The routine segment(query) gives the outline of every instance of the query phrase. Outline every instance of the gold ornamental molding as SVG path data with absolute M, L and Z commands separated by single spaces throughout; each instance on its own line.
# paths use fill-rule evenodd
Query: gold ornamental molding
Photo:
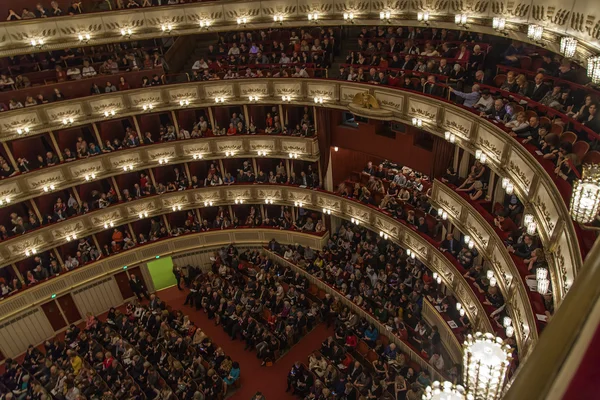
M 527 37 L 527 24 L 536 24 L 544 27 L 543 40 L 549 50 L 559 53 L 559 37 L 566 35 L 576 37 L 587 47 L 600 48 L 600 24 L 593 0 L 560 2 L 553 0 L 549 3 L 537 0 L 533 3 L 520 1 L 514 2 L 491 1 L 475 2 L 385 2 L 374 0 L 355 1 L 351 0 L 341 1 L 327 0 L 317 3 L 306 0 L 270 1 L 242 1 L 222 0 L 206 3 L 194 3 L 170 6 L 85 14 L 73 16 L 6 22 L 0 24 L 0 56 L 4 57 L 33 52 L 53 50 L 84 45 L 90 46 L 129 40 L 140 40 L 173 36 L 192 35 L 207 32 L 228 32 L 238 30 L 303 27 L 316 23 L 320 26 L 338 26 L 351 23 L 344 20 L 344 14 L 353 14 L 352 25 L 381 25 L 389 23 L 380 20 L 380 12 L 390 13 L 389 24 L 414 27 L 425 26 L 417 20 L 417 13 L 427 12 L 429 16 L 428 26 L 449 29 L 459 29 L 453 20 L 456 14 L 468 14 L 469 30 L 489 35 L 506 35 L 510 38 L 533 44 Z M 506 29 L 500 34 L 491 27 L 493 17 L 506 19 Z M 587 49 L 581 49 L 577 55 L 582 61 L 591 54 Z M 308 21 L 308 13 L 319 15 L 316 21 Z M 282 19 L 274 23 L 274 17 Z M 85 37 L 85 44 L 79 37 Z
M 302 201 L 304 208 L 320 211 L 325 207 L 331 207 L 332 215 L 349 220 L 353 218 L 359 219 L 361 224 L 375 231 L 385 230 L 390 239 L 402 246 L 415 252 L 419 258 L 430 270 L 439 274 L 447 287 L 452 290 L 463 305 L 474 329 L 489 332 L 493 331 L 492 325 L 481 303 L 464 278 L 443 253 L 412 229 L 396 220 L 362 204 L 328 192 L 285 185 L 268 185 L 250 184 L 188 190 L 183 192 L 167 193 L 117 205 L 70 219 L 8 241 L 12 245 L 6 246 L 1 250 L 13 263 L 25 257 L 23 243 L 29 243 L 33 237 L 42 236 L 44 242 L 39 242 L 38 252 L 53 248 L 66 242 L 66 234 L 75 234 L 80 238 L 105 230 L 104 223 L 109 220 L 116 227 L 138 220 L 141 210 L 149 211 L 147 219 L 172 212 L 170 205 L 183 202 L 182 211 L 204 207 L 204 201 L 213 201 L 213 207 L 232 205 L 242 196 L 247 204 L 262 204 L 267 198 L 276 199 L 273 204 L 292 206 L 298 201 Z M 77 282 L 78 277 L 86 271 L 95 271 L 96 263 L 81 268 L 10 297 L 0 302 L 0 315 L 4 315 L 17 306 L 7 306 L 6 303 L 19 302 L 21 298 L 37 291 L 46 286 L 52 288 L 43 291 L 44 296 L 57 292 L 56 288 L 60 281 L 75 276 L 70 282 Z M 110 257 L 100 263 L 110 262 L 116 268 L 132 264 L 138 260 L 150 258 L 157 254 L 168 253 L 155 246 L 167 241 L 159 241 L 154 244 L 136 247 L 117 256 Z M 184 249 L 198 243 L 197 234 L 180 236 L 182 240 L 188 238 L 190 245 L 185 241 L 180 242 Z M 287 232 L 276 229 L 266 229 L 267 232 L 273 232 L 274 238 L 278 239 L 277 232 L 283 235 Z M 231 230 L 220 230 L 224 242 Z M 239 229 L 251 238 L 253 230 Z M 97 276 L 92 272 L 85 272 L 86 276 Z
M 501 178 L 508 178 L 514 185 L 514 190 L 524 204 L 530 207 L 538 222 L 540 237 L 545 248 L 552 250 L 552 256 L 560 269 L 556 276 L 561 277 L 553 285 L 555 299 L 559 305 L 574 281 L 583 263 L 575 230 L 566 205 L 550 176 L 531 154 L 498 126 L 463 108 L 443 100 L 399 89 L 379 87 L 365 84 L 334 80 L 273 78 L 269 79 L 243 79 L 218 82 L 197 82 L 175 85 L 168 85 L 162 88 L 161 103 L 155 105 L 155 111 L 180 109 L 179 101 L 174 100 L 176 94 L 194 92 L 198 97 L 191 98 L 189 107 L 202 107 L 219 105 L 207 94 L 216 91 L 235 94 L 227 100 L 228 104 L 246 104 L 248 99 L 241 95 L 241 87 L 251 84 L 266 87 L 268 95 L 260 98 L 257 104 L 282 104 L 281 93 L 300 93 L 291 97 L 289 104 L 314 106 L 314 93 L 324 94 L 322 107 L 343 110 L 347 110 L 352 96 L 368 91 L 379 103 L 380 109 L 393 112 L 389 120 L 410 124 L 413 117 L 422 119 L 422 129 L 443 138 L 446 131 L 456 134 L 456 145 L 473 155 L 478 149 L 487 155 L 487 166 Z M 17 127 L 29 127 L 31 135 L 54 129 L 60 129 L 60 121 L 51 118 L 52 104 L 30 108 L 23 112 L 19 110 L 5 112 L 0 115 L 0 141 L 6 141 L 20 136 L 16 132 Z M 63 110 L 73 107 L 83 111 L 82 118 L 74 120 L 73 125 L 81 125 L 106 119 L 103 115 L 93 110 L 89 103 L 112 98 L 114 94 L 104 94 L 60 103 Z M 318 157 L 318 144 L 314 139 L 311 147 L 299 138 L 282 137 L 279 149 L 284 153 L 296 152 L 299 146 L 306 149 L 312 161 Z M 5 180 L 0 186 L 0 195 L 33 189 L 26 176 Z M 140 114 L 140 110 L 132 105 L 131 98 L 148 89 L 137 89 L 119 93 L 125 107 L 116 115 L 123 116 Z M 144 160 L 139 152 L 133 151 L 131 156 L 121 156 L 121 152 L 109 153 L 108 158 L 121 157 L 110 162 L 117 169 L 134 157 L 134 164 Z M 65 173 L 49 173 L 43 180 L 55 180 L 68 179 Z M 205 143 L 201 141 L 180 141 L 182 147 L 186 143 Z M 211 148 L 215 156 L 221 155 L 218 148 Z M 230 138 L 217 139 L 217 143 L 226 143 Z M 183 154 L 193 154 L 184 147 Z M 25 184 L 16 181 L 25 178 Z M 43 169 L 39 174 L 47 174 Z
M 89 158 L 69 162 L 19 175 L 0 181 L 0 196 L 4 199 L 8 197 L 12 204 L 45 194 L 44 187 L 54 185 L 54 190 L 60 190 L 85 183 L 93 172 L 95 181 L 124 173 L 124 166 L 128 172 L 145 170 L 149 168 L 161 167 L 200 160 L 194 157 L 201 155 L 201 160 L 216 160 L 224 157 L 225 149 L 236 148 L 234 154 L 227 157 L 246 159 L 258 156 L 258 150 L 267 152 L 262 158 L 288 158 L 292 147 L 300 160 L 316 162 L 319 156 L 317 139 L 285 136 L 243 135 L 232 137 L 216 137 L 192 139 L 142 146 L 99 155 Z M 159 160 L 165 157 L 169 159 L 169 164 L 159 164 Z

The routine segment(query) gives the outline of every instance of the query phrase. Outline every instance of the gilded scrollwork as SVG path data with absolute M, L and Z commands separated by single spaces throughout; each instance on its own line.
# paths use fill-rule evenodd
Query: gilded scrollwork
M 537 206 L 538 204 L 539 211 L 547 225 L 549 229 L 549 231 L 553 231 L 556 225 L 552 218 L 550 213 L 545 202 L 542 200 L 541 196 L 538 195 L 536 198 Z
M 513 161 L 511 160 L 509 163 L 509 170 L 519 177 L 520 180 L 529 188 L 531 184 L 531 181 L 527 176 L 521 169 L 520 166 Z

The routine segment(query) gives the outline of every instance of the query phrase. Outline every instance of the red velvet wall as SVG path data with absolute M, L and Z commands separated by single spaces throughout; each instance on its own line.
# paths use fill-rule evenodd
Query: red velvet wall
M 333 162 L 334 183 L 339 182 L 335 176 L 341 176 L 349 168 L 353 170 L 362 170 L 368 160 L 377 161 L 385 159 L 405 165 L 426 174 L 431 174 L 433 161 L 433 152 L 414 145 L 414 139 L 411 127 L 407 127 L 405 134 L 397 133 L 395 139 L 375 134 L 382 122 L 371 119 L 368 124 L 360 123 L 358 128 L 341 125 L 342 117 L 342 112 L 333 112 L 330 123 L 331 141 L 332 146 L 338 146 L 341 150 L 336 154 L 332 154 Z M 351 154 L 356 151 L 364 154 L 360 156 Z M 352 152 L 341 153 L 343 148 Z M 349 163 L 350 167 L 344 167 L 343 163 Z M 345 154 L 346 158 L 340 155 Z M 336 169 L 341 172 L 336 173 Z

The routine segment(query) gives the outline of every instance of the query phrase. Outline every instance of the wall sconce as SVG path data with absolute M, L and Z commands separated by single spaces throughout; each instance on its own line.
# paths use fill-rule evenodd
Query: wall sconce
M 215 103 L 223 103 L 225 99 L 224 97 L 216 97 L 215 99 Z
M 412 251 L 410 249 L 406 249 L 406 253 L 408 257 L 414 260 L 416 256 L 416 254 Z
M 194 160 L 198 160 L 203 158 L 203 155 L 198 153 L 199 154 L 194 154 L 193 157 Z
M 506 189 L 506 188 L 510 182 L 510 179 L 508 178 L 502 178 L 501 183 L 501 185 L 502 189 Z
M 323 213 L 329 215 L 331 215 L 331 210 L 327 208 L 323 208 Z
M 445 137 L 446 141 L 450 142 L 450 143 L 454 144 L 456 140 L 456 136 L 452 133 L 448 131 L 445 131 Z
M 73 233 L 71 234 L 66 236 L 66 240 L 69 242 L 77 239 L 77 237 L 75 233 Z
M 542 295 L 544 295 L 548 293 L 550 285 L 550 282 L 548 278 L 548 270 L 544 268 L 538 268 L 537 270 L 536 268 L 536 273 L 537 291 Z
M 457 302 L 456 304 L 456 308 L 459 313 L 459 314 L 461 317 L 465 315 L 465 311 L 460 302 Z
M 360 221 L 357 219 L 353 217 L 351 219 L 351 223 L 357 225 L 357 226 L 360 225 Z
M 429 24 L 429 12 L 427 11 L 423 12 L 418 12 L 417 15 L 417 20 L 422 23 L 428 26 Z
M 205 207 L 209 206 L 213 206 L 213 201 L 204 201 L 204 205 Z
M 438 210 L 438 216 L 441 217 L 442 220 L 447 220 L 448 216 L 447 212 L 443 211 L 442 207 L 441 209 L 440 207 Z
M 38 49 L 40 49 L 44 46 L 45 42 L 46 41 L 42 38 L 36 38 L 38 39 L 33 38 L 35 39 L 31 39 L 30 44 L 34 47 Z
M 154 108 L 153 104 L 144 104 L 142 108 L 143 108 L 144 111 L 149 111 L 153 109 Z
M 560 47 L 560 53 L 563 55 L 567 58 L 571 58 L 574 56 L 577 49 L 578 42 L 576 38 L 570 37 L 563 37 L 561 38 Z
M 122 37 L 126 37 L 128 39 L 132 37 L 133 32 L 131 28 L 122 28 L 120 31 Z
M 173 25 L 169 23 L 165 24 L 162 24 L 161 27 L 162 32 L 169 34 L 171 33 L 173 29 Z
M 314 103 L 317 104 L 323 104 L 324 99 L 322 98 L 324 97 L 314 97 Z
M 384 21 L 388 23 L 391 23 L 391 12 L 389 11 L 381 11 L 379 15 L 381 21 Z
M 267 155 L 267 151 L 265 150 L 258 150 L 258 156 L 265 156 Z
M 504 18 L 498 17 L 494 17 L 492 21 L 492 26 L 494 30 L 506 36 L 508 35 L 508 31 L 507 33 L 505 29 L 506 27 L 506 19 Z
M 334 146 L 334 151 L 337 152 L 339 151 L 339 147 L 338 146 Z
M 534 221 L 534 218 L 532 214 L 525 214 L 523 217 L 523 221 L 526 226 Z
M 536 43 L 541 45 L 541 41 L 543 36 L 544 29 L 541 25 L 531 24 L 528 26 L 527 37 Z
M 103 114 L 105 118 L 111 117 L 116 115 L 116 111 L 114 110 L 105 110 Z
M 588 58 L 587 75 L 591 80 L 592 82 L 596 84 L 600 83 L 600 56 L 596 56 Z
M 30 128 L 29 127 L 25 127 L 23 128 L 17 128 L 17 133 L 20 135 L 24 133 L 26 134 L 30 132 Z
M 494 272 L 490 269 L 489 269 L 486 274 L 487 279 L 489 280 L 490 286 L 494 287 L 497 283 L 497 281 L 494 275 Z
M 49 192 L 55 190 L 55 185 L 53 184 L 49 184 L 51 185 L 46 185 L 43 187 L 43 191 L 45 192 Z
M 285 102 L 290 102 L 291 100 L 291 96 L 289 95 L 283 95 L 282 97 L 282 101 Z
M 62 120 L 62 124 L 65 126 L 70 125 L 74 123 L 74 118 L 72 117 L 67 117 L 69 118 L 65 118 Z
M 481 150 L 476 150 L 475 155 L 475 159 L 479 161 L 480 163 L 485 164 L 487 160 L 487 155 Z
M 208 30 L 211 24 L 211 21 L 209 20 L 200 20 L 199 23 L 200 28 L 203 29 Z
M 129 165 L 127 165 L 123 166 L 123 171 L 132 171 L 133 169 L 133 165 L 131 164 Z
M 420 128 L 422 127 L 423 123 L 423 121 L 419 118 L 412 118 L 412 122 L 413 126 Z
M 265 204 L 273 204 L 274 200 L 273 202 L 273 199 L 267 199 L 269 198 L 265 199 Z
M 251 102 L 260 100 L 259 99 L 259 97 L 257 96 L 251 96 L 253 95 L 249 96 L 249 101 Z
M 381 237 L 386 240 L 389 238 L 389 235 L 386 233 L 382 231 L 380 231 L 380 237 Z
M 506 194 L 511 195 L 514 193 L 514 184 L 510 182 L 509 182 L 506 187 L 505 190 Z
M 190 102 L 189 100 L 185 99 L 186 100 L 181 100 L 179 101 L 179 105 L 182 107 L 189 106 Z
M 90 181 L 95 179 L 96 178 L 96 174 L 94 173 L 90 173 L 92 174 L 86 174 L 84 178 L 86 182 L 87 181 Z
M 274 15 L 273 18 L 274 22 L 278 22 L 280 26 L 281 25 L 283 24 L 283 20 L 285 18 L 281 15 Z
M 109 227 L 112 228 L 114 227 L 114 222 L 112 221 L 108 221 L 110 222 L 105 222 L 103 225 L 104 229 L 108 229 Z
M 467 243 L 467 247 L 471 250 L 473 249 L 475 244 L 473 240 L 471 240 Z
M 162 165 L 163 164 L 167 164 L 169 160 L 168 158 L 160 158 L 158 161 L 158 163 Z
M 242 204 L 244 203 L 244 199 L 235 199 L 235 204 Z
M 91 37 L 92 36 L 88 33 L 82 34 L 84 33 L 80 33 L 78 36 L 78 39 L 80 43 L 82 43 L 86 44 L 90 41 Z
M 468 15 L 466 14 L 456 14 L 455 17 L 455 24 L 462 27 L 466 28 L 468 27 L 467 24 Z
M 465 244 L 468 244 L 471 240 L 471 239 L 470 235 L 464 235 L 463 240 Z
M 28 257 L 32 255 L 33 255 L 37 254 L 37 250 L 34 248 L 30 248 L 32 249 L 26 249 L 25 252 L 25 256 Z
M 343 16 L 344 21 L 348 22 L 352 24 L 354 24 L 354 13 L 350 12 L 351 13 L 344 13 Z
M 293 159 L 297 159 L 298 157 L 298 153 L 290 152 L 289 154 L 289 158 Z
M 8 196 L 4 198 L 2 198 L 4 199 L 0 198 L 0 206 L 4 206 L 6 203 L 6 205 L 10 204 L 11 200 Z
M 310 13 L 309 11 L 308 16 L 308 21 L 316 23 L 318 23 L 319 15 L 317 12 L 314 12 Z
M 245 28 L 248 21 L 248 18 L 246 17 L 240 17 L 242 18 L 237 18 L 237 24 L 239 25 L 243 25 Z
M 234 156 L 235 153 L 232 151 L 225 151 L 225 156 L 228 157 Z
M 172 207 L 172 211 L 174 212 L 176 211 L 180 211 L 182 210 L 182 206 L 180 205 L 176 205 Z
M 140 212 L 138 215 L 139 219 L 142 219 L 148 217 L 148 215 L 149 215 L 147 211 L 143 211 L 145 212 Z
M 303 202 L 301 201 L 295 201 L 294 204 L 295 207 L 303 207 Z
M 586 224 L 592 222 L 598 214 L 600 207 L 600 166 L 597 164 L 585 164 L 582 169 L 582 178 L 575 181 L 573 187 L 573 191 L 570 206 L 570 213 L 573 220 L 579 223 Z
M 527 229 L 526 231 L 528 235 L 532 236 L 536 234 L 537 230 L 537 223 L 535 222 L 529 222 L 531 223 L 527 224 Z

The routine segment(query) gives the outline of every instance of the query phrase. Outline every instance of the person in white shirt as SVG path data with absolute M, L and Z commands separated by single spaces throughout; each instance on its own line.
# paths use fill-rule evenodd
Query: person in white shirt
M 484 89 L 482 90 L 481 91 L 481 97 L 473 107 L 473 108 L 477 109 L 481 111 L 486 111 L 490 109 L 493 107 L 494 101 L 488 89 Z
M 231 48 L 229 49 L 228 54 L 229 56 L 234 55 L 239 55 L 240 53 L 240 49 L 238 48 L 236 43 L 233 43 Z
M 295 73 L 291 76 L 295 77 L 304 78 L 308 78 L 309 76 L 306 70 L 305 69 L 298 66 L 295 67 Z
M 290 59 L 285 53 L 281 53 L 281 57 L 279 63 L 282 64 L 286 64 L 290 63 Z
M 431 358 L 430 361 L 431 365 L 432 365 L 439 371 L 443 371 L 444 369 L 444 361 L 441 355 L 436 353 L 434 353 Z
M 82 76 L 86 78 L 95 76 L 97 73 L 93 66 L 90 65 L 89 61 L 85 60 L 83 65 L 82 72 Z
M 192 67 L 192 70 L 207 69 L 208 69 L 208 66 L 204 59 L 200 59 L 195 62 Z
M 82 77 L 82 75 L 80 69 L 76 67 L 70 67 L 67 71 L 67 75 L 70 79 L 77 80 L 81 79 Z
M 178 139 L 187 139 L 191 138 L 190 133 L 190 132 L 182 127 L 181 126 L 179 132 L 178 136 Z

